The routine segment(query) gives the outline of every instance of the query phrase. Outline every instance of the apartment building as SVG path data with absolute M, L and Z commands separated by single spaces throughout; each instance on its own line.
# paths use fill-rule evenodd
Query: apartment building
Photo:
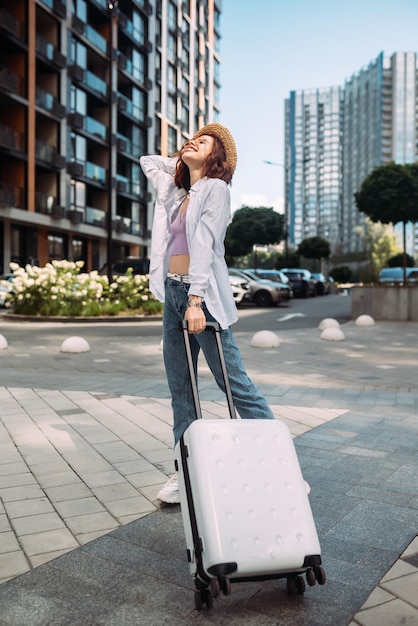
M 146 153 L 170 154 L 201 125 L 217 119 L 219 112 L 220 24 L 221 0 L 122 0 L 111 2 L 98 0 L 0 0 L 0 273 L 7 273 L 10 262 L 43 264 L 54 259 L 84 260 L 86 270 L 99 269 L 128 255 L 147 259 L 152 219 L 152 193 L 139 167 L 139 157 Z
M 332 249 L 345 253 L 362 251 L 363 245 L 359 229 L 364 223 L 364 215 L 358 212 L 354 197 L 362 182 L 374 167 L 394 161 L 398 163 L 416 162 L 418 155 L 417 135 L 418 131 L 418 66 L 416 53 L 397 52 L 388 57 L 381 53 L 375 60 L 351 76 L 342 87 L 292 92 L 286 103 L 286 200 L 289 228 L 289 241 L 296 247 L 304 237 L 318 235 L 329 240 Z M 415 226 L 411 224 L 408 229 L 407 251 L 414 256 L 418 251 L 418 240 Z
M 285 201 L 288 229 L 288 241 L 291 246 L 297 246 L 303 239 L 315 236 L 323 237 L 335 245 L 338 240 L 341 220 L 341 205 L 342 187 L 341 166 L 342 162 L 340 138 L 342 130 L 343 92 L 339 86 L 325 88 L 293 91 L 286 103 L 285 117 L 286 121 L 285 136 L 286 145 L 285 160 Z

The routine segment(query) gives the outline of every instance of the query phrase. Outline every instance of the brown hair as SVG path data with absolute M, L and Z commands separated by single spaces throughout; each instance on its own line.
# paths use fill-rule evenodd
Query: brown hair
M 208 132 L 207 134 L 213 137 L 214 140 L 212 150 L 207 157 L 203 167 L 203 176 L 210 178 L 218 178 L 223 180 L 227 183 L 231 182 L 233 172 L 226 160 L 225 150 L 222 141 L 214 134 Z M 184 188 L 187 192 L 190 188 L 190 174 L 188 166 L 184 162 L 181 157 L 182 152 L 181 150 L 173 156 L 179 156 L 174 177 L 174 182 L 178 188 Z

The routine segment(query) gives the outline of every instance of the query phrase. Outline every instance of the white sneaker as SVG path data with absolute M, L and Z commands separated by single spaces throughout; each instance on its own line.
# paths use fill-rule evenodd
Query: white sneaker
M 160 501 L 171 504 L 180 504 L 180 498 L 177 472 L 167 482 L 158 493 L 157 497 Z

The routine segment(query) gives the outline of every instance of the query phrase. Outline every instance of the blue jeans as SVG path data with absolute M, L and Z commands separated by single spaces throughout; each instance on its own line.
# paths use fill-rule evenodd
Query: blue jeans
M 189 285 L 166 278 L 165 299 L 163 318 L 163 353 L 167 378 L 172 400 L 174 443 L 176 444 L 190 424 L 196 419 L 191 384 L 188 369 L 183 334 L 180 330 L 180 323 L 183 319 L 186 309 Z M 241 418 L 246 419 L 275 419 L 265 399 L 257 390 L 245 371 L 239 350 L 236 344 L 231 329 L 221 330 L 221 338 L 234 404 Z M 215 337 L 210 331 L 190 335 L 191 349 L 195 374 L 197 380 L 197 365 L 200 348 L 202 350 L 208 365 L 220 389 L 225 390 Z M 206 308 L 202 305 L 208 321 L 215 321 Z

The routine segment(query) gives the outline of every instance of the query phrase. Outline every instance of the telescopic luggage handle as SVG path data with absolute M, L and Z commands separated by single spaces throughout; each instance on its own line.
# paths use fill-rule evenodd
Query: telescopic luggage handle
M 233 400 L 223 350 L 220 334 L 220 328 L 219 323 L 207 321 L 206 323 L 205 332 L 209 331 L 213 333 L 216 341 L 223 379 L 229 412 L 231 420 L 237 418 Z M 191 383 L 196 416 L 197 419 L 201 419 L 202 415 L 195 374 L 190 344 L 190 339 L 188 331 L 188 321 L 183 319 L 180 323 L 180 330 L 182 330 L 185 344 L 186 355 Z

